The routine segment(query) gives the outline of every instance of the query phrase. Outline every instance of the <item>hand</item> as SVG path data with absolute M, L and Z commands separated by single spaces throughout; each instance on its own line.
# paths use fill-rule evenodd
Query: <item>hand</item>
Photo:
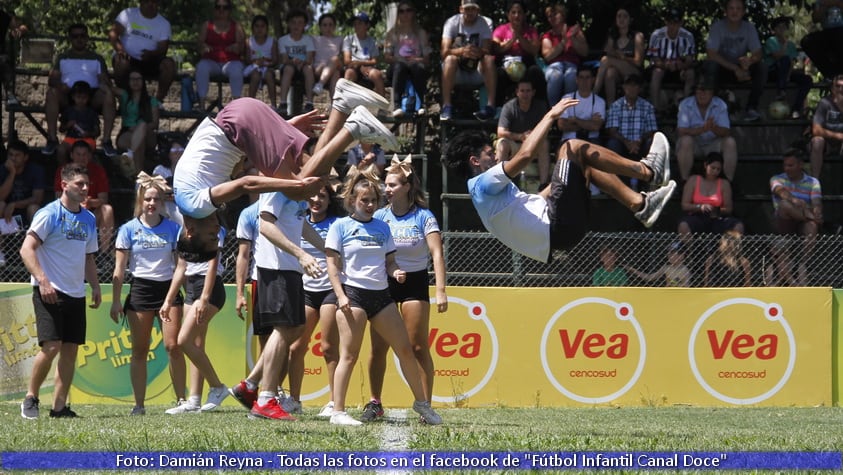
M 8 173 L 7 176 L 14 176 L 15 174 L 15 165 L 13 161 L 14 160 L 5 160 L 4 166 Z
M 406 272 L 400 269 L 396 269 L 393 273 L 393 278 L 399 283 L 404 283 L 406 280 Z
M 159 315 L 162 321 L 169 323 L 171 321 L 170 314 L 171 305 L 165 299 L 165 301 L 159 311 Z
M 751 60 L 751 56 L 742 56 L 738 58 L 738 61 L 741 69 L 747 72 L 749 68 L 752 63 Z
M 122 304 L 118 301 L 113 301 L 110 312 L 110 317 L 114 323 L 118 323 L 119 319 L 123 314 L 123 309 Z
M 350 301 L 346 295 L 341 295 L 343 296 L 338 296 L 337 301 L 337 306 L 340 311 L 348 318 L 352 318 L 352 313 L 350 305 Z
M 321 114 L 318 110 L 315 109 L 311 111 L 294 117 L 288 120 L 289 123 L 302 132 L 310 137 L 315 136 L 317 132 L 323 130 L 328 117 Z
M 95 309 L 99 307 L 102 301 L 101 290 L 99 286 L 97 286 L 92 288 L 92 302 L 89 306 L 89 308 Z
M 10 203 L 5 207 L 3 219 L 8 223 L 11 223 L 13 214 L 15 210 L 15 206 L 12 204 L 14 203 Z
M 437 312 L 442 313 L 446 312 L 448 308 L 448 302 L 445 290 L 436 290 L 436 296 Z
M 300 180 L 302 182 L 301 195 L 307 197 L 316 195 L 325 185 L 327 182 L 327 177 L 307 177 Z
M 50 281 L 45 278 L 43 281 L 39 281 L 39 292 L 41 296 L 43 302 L 49 304 L 57 304 L 57 294 L 55 289 Z
M 306 253 L 299 257 L 299 262 L 302 267 L 304 271 L 309 277 L 314 278 L 320 277 L 324 272 L 319 264 L 314 257 Z
M 237 315 L 240 319 L 245 321 L 245 317 L 244 312 L 248 307 L 246 306 L 248 305 L 244 295 L 240 292 L 236 297 L 235 304 L 235 308 Z
M 554 120 L 561 116 L 561 115 L 565 110 L 578 104 L 579 104 L 579 100 L 571 98 L 566 98 L 561 100 L 551 108 L 551 109 L 548 113 Z
M 201 297 L 195 301 L 193 307 L 196 318 L 197 324 L 202 324 L 206 323 L 206 319 L 209 312 L 208 305 L 208 301 L 206 297 Z

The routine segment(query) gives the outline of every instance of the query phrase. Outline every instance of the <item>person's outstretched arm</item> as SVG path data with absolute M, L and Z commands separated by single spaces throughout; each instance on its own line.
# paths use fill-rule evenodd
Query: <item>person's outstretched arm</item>
M 553 124 L 567 108 L 577 105 L 579 101 L 575 99 L 569 98 L 560 101 L 551 108 L 533 129 L 524 142 L 519 150 L 511 160 L 504 162 L 503 169 L 508 177 L 514 177 L 519 175 L 533 160 L 541 143 L 545 140 Z

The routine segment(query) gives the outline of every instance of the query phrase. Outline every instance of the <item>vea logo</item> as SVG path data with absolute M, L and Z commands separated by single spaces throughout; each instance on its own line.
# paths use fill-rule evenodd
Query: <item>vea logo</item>
M 449 307 L 445 317 L 434 320 L 440 325 L 430 327 L 428 342 L 434 365 L 434 392 L 432 396 L 433 401 L 443 403 L 457 403 L 477 393 L 488 383 L 495 371 L 499 355 L 499 344 L 495 329 L 486 313 L 486 307 L 480 302 L 471 302 L 456 297 L 448 296 Z M 458 330 L 440 323 L 460 322 Z M 393 354 L 394 363 L 397 369 L 400 363 Z M 435 299 L 431 299 L 431 305 L 435 307 Z
M 646 357 L 646 345 L 643 332 L 630 304 L 616 302 L 605 298 L 588 297 L 573 301 L 562 307 L 550 318 L 543 332 L 540 349 L 543 368 L 549 380 L 557 390 L 573 400 L 584 403 L 601 403 L 613 401 L 627 392 L 637 381 L 643 370 Z
M 710 395 L 724 402 L 742 405 L 759 403 L 776 394 L 789 379 L 795 363 L 796 355 L 795 338 L 780 305 L 747 298 L 736 298 L 720 302 L 708 309 L 698 319 L 691 333 L 688 348 L 689 363 L 695 378 Z

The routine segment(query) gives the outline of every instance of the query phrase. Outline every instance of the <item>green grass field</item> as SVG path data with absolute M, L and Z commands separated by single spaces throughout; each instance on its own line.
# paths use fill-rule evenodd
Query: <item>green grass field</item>
M 20 417 L 18 403 L 0 403 L 3 433 L 0 451 L 174 451 L 197 452 L 228 451 L 368 451 L 391 450 L 446 451 L 676 451 L 843 451 L 843 408 L 702 408 L 680 407 L 646 408 L 477 408 L 445 409 L 441 411 L 445 422 L 442 426 L 430 427 L 419 424 L 411 410 L 403 421 L 396 418 L 357 427 L 338 427 L 316 417 L 318 409 L 309 407 L 296 423 L 248 419 L 245 411 L 228 406 L 214 413 L 171 416 L 162 414 L 166 407 L 149 406 L 145 417 L 129 417 L 129 405 L 80 405 L 73 408 L 82 418 L 74 420 L 49 420 L 43 407 L 40 420 L 30 421 Z M 352 409 L 349 414 L 359 416 L 360 411 Z

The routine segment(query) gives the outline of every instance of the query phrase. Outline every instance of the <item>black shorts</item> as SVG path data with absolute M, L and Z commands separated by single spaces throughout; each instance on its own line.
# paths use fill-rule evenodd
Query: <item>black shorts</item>
M 273 329 L 271 325 L 265 325 L 263 324 L 257 311 L 258 293 L 258 288 L 257 281 L 253 280 L 251 283 L 251 297 L 252 319 L 252 323 L 253 335 L 258 336 L 262 336 L 271 334 Z
M 343 288 L 350 302 L 350 306 L 359 308 L 364 310 L 369 320 L 374 317 L 384 309 L 390 305 L 394 305 L 394 301 L 390 294 L 389 289 L 377 290 L 368 290 L 343 284 Z
M 158 310 L 162 307 L 172 281 L 157 281 L 139 278 L 134 278 L 124 304 L 124 310 L 137 312 Z M 181 291 L 178 293 L 172 305 L 179 306 L 183 305 L 184 301 Z
M 205 281 L 205 275 L 193 275 L 187 277 L 185 286 L 186 288 L 185 305 L 191 305 L 201 297 Z M 223 307 L 226 300 L 226 296 L 224 286 L 220 278 L 216 278 L 213 287 L 209 303 L 214 306 L 220 311 Z
M 333 302 L 326 302 L 327 297 L 331 294 L 333 294 L 333 290 L 315 291 L 311 291 L 305 290 L 304 295 L 304 300 L 305 306 L 311 308 L 315 309 L 319 309 L 322 305 L 331 304 L 336 304 L 336 298 L 334 294 Z
M 293 271 L 282 271 L 258 267 L 258 293 L 257 310 L 255 314 L 259 316 L 261 325 L 293 327 L 305 324 L 304 293 L 301 273 Z
M 166 58 L 165 56 L 159 56 L 150 60 L 144 61 L 133 58 L 130 57 L 130 70 L 137 71 L 143 76 L 145 80 L 156 79 L 159 77 L 161 64 Z
M 569 250 L 581 241 L 587 231 L 590 217 L 590 193 L 582 168 L 574 161 L 564 158 L 559 158 L 554 168 L 551 183 L 551 191 L 548 200 L 548 214 L 550 222 L 550 249 Z
M 391 277 L 388 277 L 389 290 L 392 298 L 395 302 L 418 301 L 430 302 L 429 287 L 429 279 L 427 269 L 422 271 L 408 272 L 404 283 L 400 283 Z
M 43 302 L 39 289 L 36 285 L 33 289 L 33 307 L 36 320 L 39 347 L 49 341 L 60 341 L 64 343 L 84 344 L 86 339 L 86 297 L 77 298 L 69 296 L 56 290 L 57 303 L 51 304 Z

